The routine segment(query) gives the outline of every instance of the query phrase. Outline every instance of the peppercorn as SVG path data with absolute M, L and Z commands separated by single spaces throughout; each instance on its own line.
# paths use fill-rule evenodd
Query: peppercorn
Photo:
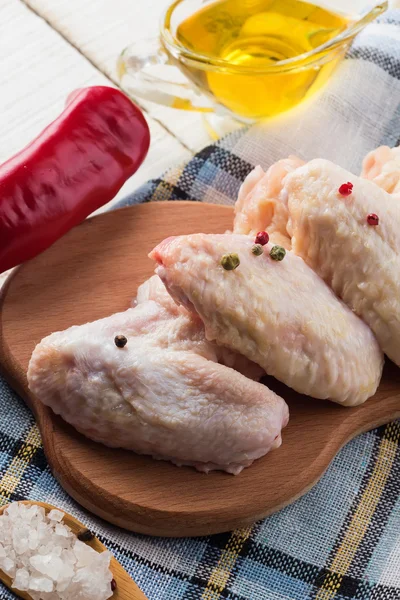
M 353 186 L 354 185 L 350 182 L 349 182 L 342 184 L 339 188 L 339 193 L 343 196 L 348 196 L 352 194 Z
M 116 335 L 114 339 L 115 344 L 118 348 L 122 348 L 126 345 L 128 340 L 127 339 L 124 335 Z
M 262 232 L 258 232 L 255 239 L 255 244 L 258 244 L 262 246 L 266 245 L 269 241 L 269 234 L 265 231 L 260 231 Z
M 239 256 L 235 253 L 230 253 L 232 254 L 227 254 L 223 255 L 220 263 L 223 268 L 228 271 L 236 269 L 239 266 L 240 262 Z
M 90 529 L 85 528 L 80 530 L 77 535 L 78 540 L 82 541 L 83 542 L 87 542 L 92 541 L 95 537 L 94 533 L 89 530 Z
M 263 249 L 262 245 L 258 244 L 256 244 L 254 245 L 253 246 L 251 250 L 252 252 L 255 256 L 261 256 L 259 255 L 263 254 Z
M 284 258 L 286 254 L 286 250 L 282 247 L 278 245 L 276 245 L 271 249 L 270 254 L 271 259 L 275 260 L 276 261 L 282 261 Z
M 370 226 L 377 226 L 379 223 L 379 216 L 374 213 L 372 213 L 367 216 L 367 221 Z
M 116 580 L 114 579 L 112 579 L 111 582 L 111 591 L 114 592 L 117 586 Z

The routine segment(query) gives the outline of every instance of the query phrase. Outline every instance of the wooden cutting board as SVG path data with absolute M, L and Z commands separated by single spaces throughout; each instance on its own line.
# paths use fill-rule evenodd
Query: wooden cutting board
M 97 319 L 128 308 L 138 286 L 153 273 L 154 265 L 146 254 L 166 236 L 199 232 L 222 233 L 232 225 L 232 208 L 191 202 L 170 202 L 141 205 L 104 214 L 85 221 L 41 255 L 18 269 L 9 278 L 0 296 L 0 368 L 6 379 L 22 396 L 34 412 L 40 429 L 47 458 L 54 475 L 69 494 L 87 509 L 110 522 L 130 530 L 151 535 L 172 536 L 208 535 L 246 525 L 276 511 L 300 497 L 316 483 L 340 448 L 357 434 L 400 417 L 400 370 L 388 362 L 378 393 L 359 408 L 345 408 L 332 403 L 302 397 L 271 378 L 265 382 L 286 399 L 290 408 L 290 423 L 283 433 L 283 445 L 235 477 L 218 471 L 205 475 L 187 467 L 181 468 L 127 451 L 110 449 L 86 439 L 54 414 L 29 392 L 26 379 L 28 361 L 36 343 L 51 332 Z

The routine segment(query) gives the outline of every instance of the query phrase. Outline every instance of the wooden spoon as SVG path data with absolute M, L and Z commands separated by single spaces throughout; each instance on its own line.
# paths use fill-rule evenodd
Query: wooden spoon
M 116 587 L 111 600 L 148 600 L 121 565 L 113 556 L 110 563 L 110 569 L 116 583 Z M 14 593 L 25 600 L 33 600 L 27 592 L 21 591 L 11 587 L 12 579 L 0 569 L 0 580 Z M 87 528 L 72 516 L 61 509 L 57 509 L 62 511 L 65 515 L 63 521 L 64 524 L 70 527 L 73 533 L 76 534 L 81 530 Z M 100 553 L 105 551 L 106 548 L 96 537 L 91 541 L 85 543 L 90 546 L 96 551 Z M 46 503 L 29 501 L 23 501 L 22 504 L 42 506 L 47 513 L 56 507 Z M 0 507 L 0 515 L 1 515 L 8 505 Z

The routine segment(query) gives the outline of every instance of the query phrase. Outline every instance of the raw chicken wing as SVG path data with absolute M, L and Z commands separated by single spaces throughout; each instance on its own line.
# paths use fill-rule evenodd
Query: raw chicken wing
M 293 251 L 304 259 L 310 267 L 328 283 L 340 298 L 371 327 L 382 349 L 396 364 L 400 365 L 400 204 L 393 201 L 392 197 L 373 182 L 357 177 L 328 161 L 320 159 L 310 162 L 287 177 L 283 192 L 287 194 L 289 214 L 288 231 L 291 235 Z M 349 181 L 353 183 L 353 193 L 345 198 L 337 192 L 341 184 Z M 368 225 L 367 217 L 371 212 L 379 216 L 379 226 Z
M 363 167 L 361 177 L 368 179 L 372 181 L 387 192 L 400 198 L 400 147 L 390 148 L 387 146 L 381 146 L 367 155 L 363 162 Z
M 201 321 L 175 305 L 156 276 L 139 289 L 137 307 L 97 321 L 52 334 L 40 342 L 33 353 L 28 370 L 29 387 L 40 400 L 86 436 L 109 446 L 126 448 L 180 465 L 194 465 L 199 471 L 222 470 L 236 474 L 255 460 L 281 444 L 281 430 L 288 422 L 288 408 L 284 401 L 265 386 L 249 379 L 232 369 L 217 363 L 223 358 L 224 352 L 206 340 Z M 119 334 L 126 336 L 127 344 L 121 349 L 114 344 L 114 337 Z
M 194 315 L 175 302 L 167 291 L 164 285 L 159 277 L 155 275 L 142 284 L 138 289 L 137 295 L 132 304 L 135 306 L 152 299 L 169 311 L 169 313 L 176 316 L 181 315 L 180 325 L 186 325 L 189 321 L 193 321 L 192 326 L 198 335 L 190 337 L 186 349 L 189 349 L 191 345 L 195 348 L 197 336 L 201 339 L 202 343 L 206 343 L 203 323 L 197 315 Z M 265 372 L 260 366 L 228 348 L 209 343 L 209 345 L 215 355 L 218 362 L 224 365 L 232 368 L 249 378 L 258 381 L 265 375 Z
M 241 187 L 235 207 L 234 233 L 255 235 L 258 231 L 268 230 L 272 241 L 288 249 L 292 246 L 286 230 L 287 217 L 287 206 L 280 199 L 280 193 L 286 176 L 298 167 L 306 163 L 293 155 L 288 158 L 281 160 L 271 166 L 266 173 L 259 165 L 248 175 Z
M 282 262 L 273 261 L 268 254 L 273 244 L 266 245 L 262 256 L 254 256 L 251 251 L 253 242 L 248 236 L 232 234 L 218 235 L 197 234 L 166 239 L 149 255 L 159 263 L 157 271 L 174 299 L 203 320 L 207 338 L 241 353 L 264 368 L 266 372 L 299 392 L 318 398 L 331 400 L 346 405 L 360 404 L 375 393 L 381 376 L 383 359 L 377 343 L 370 329 L 339 300 L 330 289 L 300 258 L 289 251 Z M 232 271 L 224 270 L 220 263 L 221 257 L 228 253 L 238 253 L 240 260 L 240 266 Z

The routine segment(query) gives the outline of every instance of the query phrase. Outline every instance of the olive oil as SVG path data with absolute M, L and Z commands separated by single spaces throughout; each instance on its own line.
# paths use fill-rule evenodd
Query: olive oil
M 218 102 L 238 115 L 249 118 L 257 118 L 274 115 L 290 108 L 323 84 L 340 58 L 337 54 L 330 59 L 317 61 L 315 57 L 300 57 L 334 38 L 349 25 L 349 20 L 344 17 L 310 3 L 299 0 L 219 0 L 206 6 L 180 23 L 175 35 L 183 46 L 203 56 L 211 68 L 197 69 L 190 67 L 184 67 L 200 87 L 207 90 Z M 298 65 L 289 69 L 279 62 L 300 56 Z M 218 68 L 218 59 L 227 60 L 228 68 Z

